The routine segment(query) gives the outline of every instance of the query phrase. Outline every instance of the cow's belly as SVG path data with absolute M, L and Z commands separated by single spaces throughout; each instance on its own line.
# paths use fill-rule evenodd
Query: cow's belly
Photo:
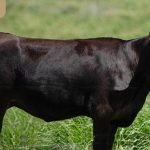
M 19 89 L 17 89 L 16 94 L 13 101 L 12 100 L 12 105 L 24 110 L 25 111 L 36 117 L 40 118 L 46 121 L 54 121 L 59 120 L 66 119 L 80 115 L 85 115 L 87 114 L 85 109 L 84 102 L 84 96 L 80 94 L 81 95 L 71 95 L 67 90 L 56 88 L 55 89 L 51 87 L 51 89 L 48 88 L 50 87 L 46 87 L 43 89 L 50 89 L 44 92 L 38 87 L 31 87 L 25 86 L 27 87 L 19 87 Z

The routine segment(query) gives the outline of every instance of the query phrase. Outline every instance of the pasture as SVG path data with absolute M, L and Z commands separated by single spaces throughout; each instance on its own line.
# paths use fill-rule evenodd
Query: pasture
M 123 1 L 116 0 L 110 1 L 112 0 L 63 0 L 59 1 L 49 0 L 25 0 L 27 1 L 19 0 L 7 0 L 7 12 L 6 16 L 0 19 L 0 32 L 9 32 L 21 36 L 46 38 L 51 39 L 87 38 L 107 36 L 112 37 L 116 37 L 126 39 L 130 39 L 143 36 L 149 33 L 150 29 L 150 24 L 149 20 L 150 14 L 150 1 L 148 0 L 139 1 L 133 0 L 121 0 Z M 15 108 L 11 108 L 6 114 L 4 120 L 2 133 L 0 136 L 0 150 L 90 150 L 92 142 L 92 124 L 91 119 L 84 117 L 79 117 L 63 121 L 47 123 L 26 113 L 19 109 Z M 129 128 L 123 129 L 119 129 L 117 132 L 113 150 L 150 150 L 150 98 L 148 95 L 147 101 L 142 110 L 134 122 Z

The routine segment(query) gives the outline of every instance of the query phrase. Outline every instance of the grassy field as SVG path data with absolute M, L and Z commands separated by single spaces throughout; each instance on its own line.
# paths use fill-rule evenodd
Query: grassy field
M 70 38 L 82 38 L 106 36 L 117 37 L 126 39 L 139 37 L 148 34 L 150 30 L 150 23 L 149 19 L 150 15 L 150 1 L 148 0 L 139 1 L 135 0 L 82 0 L 42 0 L 7 0 L 7 14 L 4 18 L 0 18 L 0 31 L 13 33 L 17 35 L 32 37 L 69 39 Z M 86 117 L 80 117 L 59 122 L 47 123 L 39 119 L 35 118 L 24 112 L 16 108 L 10 108 L 5 116 L 2 135 L 0 135 L 0 150 L 88 150 L 91 148 L 92 140 L 92 123 L 90 119 Z M 114 146 L 114 150 L 150 150 L 150 101 L 148 96 L 146 103 L 133 124 L 128 129 L 119 129 L 116 135 L 116 138 Z

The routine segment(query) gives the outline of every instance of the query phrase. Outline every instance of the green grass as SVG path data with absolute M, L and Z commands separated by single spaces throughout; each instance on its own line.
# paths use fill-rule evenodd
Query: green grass
M 135 0 L 94 0 L 50 0 L 7 0 L 7 14 L 4 18 L 0 18 L 0 31 L 13 33 L 22 36 L 48 38 L 59 38 L 63 39 L 76 38 L 82 38 L 106 36 L 120 37 L 126 39 L 133 38 L 145 35 L 150 31 L 150 23 L 149 19 L 150 11 L 150 1 L 148 0 L 139 1 Z M 10 108 L 5 116 L 3 130 L 0 140 L 0 149 L 3 150 L 66 150 L 88 150 L 91 148 L 92 140 L 92 123 L 90 119 L 86 117 L 80 117 L 59 122 L 47 123 L 39 119 L 35 118 L 24 112 L 16 108 Z M 119 129 L 116 135 L 116 138 L 114 146 L 114 150 L 150 150 L 150 100 L 146 100 L 148 101 L 132 125 L 126 129 Z

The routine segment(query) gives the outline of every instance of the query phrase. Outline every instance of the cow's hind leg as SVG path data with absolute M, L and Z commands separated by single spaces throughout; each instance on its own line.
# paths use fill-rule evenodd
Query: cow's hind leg
M 0 133 L 2 129 L 3 119 L 6 112 L 7 108 L 9 108 L 9 100 L 8 96 L 7 98 L 8 94 L 9 93 L 5 94 L 5 98 L 4 96 L 0 96 Z
M 3 120 L 5 113 L 7 109 L 7 103 L 4 103 L 0 102 L 0 133 L 2 129 Z
M 107 123 L 102 120 L 102 121 L 95 119 L 93 119 L 93 134 L 94 138 L 93 145 L 93 150 L 111 150 L 113 145 L 114 140 L 116 131 L 117 130 L 117 126 L 115 126 L 108 122 Z

